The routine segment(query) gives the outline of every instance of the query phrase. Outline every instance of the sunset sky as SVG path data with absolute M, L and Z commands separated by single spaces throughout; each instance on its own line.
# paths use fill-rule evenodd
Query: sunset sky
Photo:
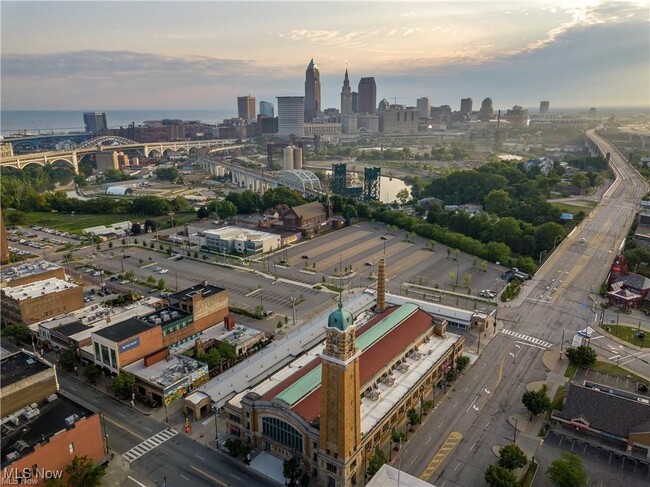
M 491 96 L 497 108 L 538 106 L 540 100 L 551 100 L 551 109 L 565 107 L 649 106 L 650 100 L 649 1 L 467 1 L 385 2 L 380 1 L 206 2 L 125 1 L 121 2 L 34 2 L 1 1 L 1 102 L 3 110 L 92 109 L 224 109 L 236 106 L 236 96 L 248 94 L 276 103 L 276 96 L 304 94 L 305 68 L 313 57 L 321 73 L 323 107 L 339 107 L 341 86 L 347 63 L 354 91 L 361 76 L 375 76 L 378 98 L 413 106 L 417 97 L 427 96 L 433 105 L 449 104 L 456 111 L 462 97 L 473 97 L 476 109 L 484 97 Z

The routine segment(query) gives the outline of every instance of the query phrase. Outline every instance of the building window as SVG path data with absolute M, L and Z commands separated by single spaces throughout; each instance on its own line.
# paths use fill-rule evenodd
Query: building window
M 95 342 L 94 345 L 95 354 L 95 358 L 97 361 L 101 361 L 101 357 L 99 343 Z
M 241 423 L 241 419 L 238 415 L 231 413 L 229 413 L 229 419 L 234 422 L 239 423 Z
M 287 423 L 277 418 L 271 417 L 262 417 L 262 427 L 263 434 L 290 448 L 303 452 L 303 437 L 297 430 Z
M 73 454 L 75 450 L 74 449 L 74 443 L 70 443 L 69 446 L 69 453 Z
M 327 487 L 336 487 L 336 482 L 334 478 L 330 476 L 328 476 L 327 481 Z
M 336 474 L 338 470 L 336 465 L 333 464 L 327 461 L 326 466 L 327 471 L 331 472 Z
M 110 353 L 112 366 L 114 369 L 118 369 L 116 354 L 114 349 L 110 349 Z

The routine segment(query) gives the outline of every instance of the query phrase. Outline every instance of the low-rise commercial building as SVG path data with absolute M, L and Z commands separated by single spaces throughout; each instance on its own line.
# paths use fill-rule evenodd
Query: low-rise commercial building
M 182 355 L 170 355 L 166 349 L 161 352 L 144 358 L 124 367 L 125 371 L 133 373 L 136 378 L 135 388 L 138 395 L 146 398 L 158 404 L 168 405 L 173 401 L 184 396 L 188 392 L 205 383 L 209 377 L 207 364 Z
M 206 244 L 209 250 L 222 253 L 236 253 L 244 255 L 256 255 L 276 250 L 281 246 L 279 235 L 266 232 L 237 227 L 230 226 L 219 229 L 207 230 L 204 233 Z
M 223 321 L 228 313 L 228 293 L 223 289 L 205 282 L 173 294 L 168 297 L 170 305 L 142 316 L 134 316 L 110 326 L 91 332 L 93 360 L 96 364 L 116 374 L 122 368 L 139 360 L 170 348 L 174 349 L 190 342 L 201 336 L 203 331 Z
M 647 398 L 628 393 L 623 397 L 606 385 L 599 386 L 595 384 L 590 387 L 571 383 L 561 411 L 554 410 L 550 418 L 569 428 L 590 434 L 597 438 L 618 441 L 628 454 L 642 456 L 650 461 L 650 405 Z
M 20 350 L 3 358 L 0 364 L 2 388 L 0 394 L 2 401 L 2 432 L 1 465 L 3 472 L 3 483 L 28 483 L 23 471 L 58 472 L 64 476 L 65 467 L 77 456 L 87 456 L 96 463 L 105 462 L 107 455 L 106 436 L 99 413 L 88 406 L 82 405 L 63 392 L 57 392 L 58 386 L 55 367 L 38 357 Z M 43 485 L 43 479 L 34 474 L 32 485 Z
M 0 275 L 1 286 L 13 287 L 30 283 L 41 280 L 52 278 L 57 278 L 62 280 L 66 279 L 65 271 L 60 265 L 42 260 L 38 260 L 27 263 L 23 263 L 19 265 L 3 269 Z
M 13 287 L 6 287 L 1 289 L 2 305 L 0 314 L 6 323 L 21 323 L 30 324 L 65 313 L 77 310 L 84 306 L 83 295 L 83 287 L 55 277 Z

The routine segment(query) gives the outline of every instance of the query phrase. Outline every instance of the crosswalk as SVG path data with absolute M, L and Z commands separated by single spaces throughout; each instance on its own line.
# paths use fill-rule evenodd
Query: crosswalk
M 501 329 L 502 333 L 517 339 L 520 340 L 525 341 L 542 348 L 550 348 L 553 344 L 544 340 L 527 335 L 517 332 L 506 329 Z
M 178 432 L 170 427 L 154 435 L 142 442 L 123 454 L 121 455 L 127 462 L 131 463 L 171 438 L 178 434 Z

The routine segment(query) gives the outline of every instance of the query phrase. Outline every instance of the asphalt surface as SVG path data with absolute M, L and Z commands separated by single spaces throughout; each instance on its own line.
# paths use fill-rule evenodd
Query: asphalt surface
M 276 485 L 269 480 L 256 475 L 244 464 L 233 460 L 220 452 L 215 451 L 196 441 L 180 431 L 130 463 L 130 469 L 161 486 L 166 476 L 168 487 L 183 486 L 259 486 Z M 118 455 L 123 455 L 138 445 L 168 429 L 168 425 L 160 422 L 85 384 L 64 374 L 58 374 L 62 387 L 101 410 L 107 434 L 109 450 Z
M 532 341 L 520 337 L 530 337 L 547 342 L 556 350 L 566 347 L 575 333 L 589 325 L 595 328 L 597 293 L 633 220 L 640 200 L 647 191 L 647 184 L 614 148 L 595 135 L 588 134 L 611 153 L 611 161 L 617 178 L 588 217 L 552 253 L 532 281 L 528 281 L 519 298 L 499 309 L 499 333 L 484 348 L 481 356 L 455 384 L 455 390 L 417 430 L 403 452 L 401 463 L 403 469 L 414 476 L 422 476 L 438 487 L 455 485 L 471 487 L 484 484 L 483 476 L 487 467 L 497 460 L 491 448 L 512 441 L 513 427 L 507 420 L 511 415 L 524 413 L 521 397 L 527 384 L 546 379 L 550 373 L 541 364 L 542 349 Z M 650 370 L 646 357 L 633 348 L 603 336 L 591 344 L 601 348 L 601 359 L 614 349 L 629 359 L 624 366 L 648 377 Z M 441 448 L 451 433 L 463 436 L 457 446 Z M 432 474 L 430 466 L 436 461 L 435 455 L 442 451 L 447 454 Z M 645 485 L 642 480 L 635 480 L 625 485 Z M 504 333 L 503 329 L 519 335 Z

